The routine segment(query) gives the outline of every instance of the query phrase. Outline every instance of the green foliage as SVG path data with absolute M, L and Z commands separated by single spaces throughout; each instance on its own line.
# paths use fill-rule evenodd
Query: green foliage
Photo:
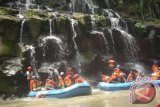
M 48 17 L 47 14 L 43 13 L 43 12 L 31 10 L 26 10 L 28 11 L 24 11 L 26 12 L 24 13 L 26 17 L 30 17 L 41 18 L 47 18 Z
M 18 12 L 18 11 L 15 10 L 10 8 L 6 8 L 0 7 L 0 15 L 8 15 L 14 16 L 19 13 Z
M 109 21 L 107 17 L 100 15 L 102 16 L 96 15 L 95 16 L 96 20 L 95 20 L 97 25 L 100 27 L 105 27 L 109 25 Z
M 143 29 L 144 27 L 143 23 L 139 22 L 138 21 L 135 25 L 135 27 L 139 29 Z

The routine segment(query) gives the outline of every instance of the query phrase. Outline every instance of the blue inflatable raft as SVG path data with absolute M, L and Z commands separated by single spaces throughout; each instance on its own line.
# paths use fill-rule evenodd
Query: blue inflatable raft
M 47 98 L 64 98 L 83 95 L 88 95 L 92 93 L 92 91 L 89 83 L 85 82 L 83 83 L 81 83 L 75 84 L 69 87 L 63 89 L 59 89 L 55 90 L 56 89 L 52 90 L 47 90 L 35 91 L 31 91 L 29 92 L 28 97 L 36 97 L 41 96 Z
M 120 83 L 109 83 L 103 82 L 99 82 L 99 85 L 98 83 L 97 88 L 101 89 L 102 90 L 110 91 L 123 90 L 128 90 L 132 84 L 134 82 Z M 160 80 L 155 80 L 157 81 L 151 81 L 154 83 L 160 86 Z

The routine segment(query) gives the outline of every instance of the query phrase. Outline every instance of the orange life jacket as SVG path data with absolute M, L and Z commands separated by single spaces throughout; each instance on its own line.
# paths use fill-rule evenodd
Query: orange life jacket
M 158 65 L 157 64 L 153 64 L 152 66 L 152 70 L 153 72 L 157 72 L 158 70 Z
M 46 82 L 46 89 L 53 89 L 56 85 L 56 84 L 53 80 L 47 79 Z
M 30 83 L 30 91 L 35 91 L 38 87 L 38 82 L 35 80 L 31 80 Z
M 121 72 L 119 68 L 115 68 L 114 70 L 114 74 L 113 75 L 117 77 L 120 77 L 120 74 Z
M 72 84 L 72 82 L 70 78 L 67 77 L 66 76 L 64 81 L 66 86 L 71 86 Z
M 61 78 L 59 78 L 59 82 L 58 86 L 60 87 L 64 87 L 64 80 Z
M 80 77 L 79 77 L 75 79 L 75 83 L 83 83 L 85 81 Z

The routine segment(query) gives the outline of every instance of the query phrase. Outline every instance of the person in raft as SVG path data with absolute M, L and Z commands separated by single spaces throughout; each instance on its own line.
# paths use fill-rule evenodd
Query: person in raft
M 40 83 L 36 77 L 37 76 L 32 76 L 32 80 L 30 82 L 30 91 L 37 91 L 41 90 Z
M 53 81 L 51 76 L 49 76 L 46 80 L 46 85 L 45 83 L 46 90 L 50 90 L 55 88 L 56 85 L 57 87 L 57 84 Z
M 64 72 L 61 72 L 58 78 L 59 79 L 58 86 L 60 88 L 64 88 L 65 86 L 64 80 L 65 76 Z
M 139 75 L 138 71 L 130 70 L 130 72 L 127 78 L 127 82 L 133 81 L 136 80 L 137 76 L 139 76 Z
M 113 74 L 110 76 L 106 76 L 102 75 L 102 81 L 107 82 L 109 83 L 115 81 L 113 80 L 118 80 L 118 82 L 121 82 L 123 80 L 125 83 L 126 81 L 126 80 L 124 76 L 127 75 L 120 70 L 120 65 L 117 65 L 117 66 L 114 70 Z
M 153 73 L 154 73 L 158 71 L 158 65 L 157 61 L 154 61 L 153 66 L 152 64 L 152 69 Z
M 111 55 L 107 61 L 107 73 L 108 75 L 112 75 L 113 72 L 115 67 L 116 67 L 116 62 L 112 56 Z
M 73 83 L 83 83 L 85 81 L 77 74 L 75 74 L 74 77 L 75 82 Z
M 159 80 L 160 78 L 160 67 L 158 67 L 158 70 L 155 70 L 157 71 L 151 74 L 151 79 L 154 80 Z

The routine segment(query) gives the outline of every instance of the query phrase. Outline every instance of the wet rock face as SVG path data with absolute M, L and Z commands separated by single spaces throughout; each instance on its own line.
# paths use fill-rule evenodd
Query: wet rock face
M 8 56 L 6 55 L 11 56 L 17 56 L 18 51 L 17 47 L 18 47 L 16 43 L 17 42 L 19 41 L 20 25 L 21 21 L 16 19 L 14 20 L 7 18 L 9 19 L 5 18 L 0 18 L 0 45 L 1 43 L 0 48 L 0 55 L 2 55 L 6 56 L 4 55 Z

